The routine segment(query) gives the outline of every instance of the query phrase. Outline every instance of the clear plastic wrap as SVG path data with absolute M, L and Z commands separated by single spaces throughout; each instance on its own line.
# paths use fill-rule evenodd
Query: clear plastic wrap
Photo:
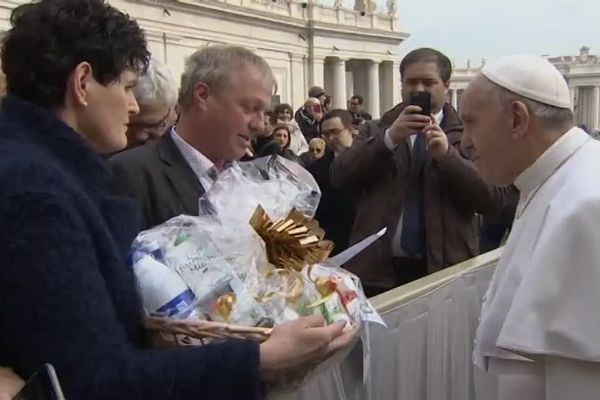
M 323 238 L 324 233 L 313 219 L 320 196 L 318 185 L 309 173 L 297 164 L 278 156 L 247 163 L 234 163 L 224 170 L 204 197 L 199 200 L 200 216 L 179 216 L 140 234 L 133 243 L 130 259 L 146 313 L 150 316 L 185 319 L 194 318 L 243 326 L 270 327 L 308 315 L 322 315 L 328 323 L 347 321 L 349 327 L 359 325 L 363 321 L 381 322 L 364 295 L 358 278 L 327 258 L 331 247 Z

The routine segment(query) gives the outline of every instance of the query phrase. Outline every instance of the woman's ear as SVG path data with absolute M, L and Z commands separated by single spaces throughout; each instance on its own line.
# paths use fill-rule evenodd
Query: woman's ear
M 92 90 L 94 84 L 96 84 L 91 65 L 85 61 L 76 66 L 68 78 L 67 85 L 67 96 L 75 106 L 87 107 L 90 94 L 90 90 Z

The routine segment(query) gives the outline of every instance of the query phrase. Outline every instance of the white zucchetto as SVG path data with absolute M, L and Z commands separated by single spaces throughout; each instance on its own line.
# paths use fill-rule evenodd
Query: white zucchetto
M 498 85 L 521 96 L 541 103 L 561 108 L 572 109 L 571 95 L 566 81 L 561 73 L 548 61 L 540 56 L 530 55 L 512 55 L 503 57 L 485 65 L 481 70 L 483 76 Z

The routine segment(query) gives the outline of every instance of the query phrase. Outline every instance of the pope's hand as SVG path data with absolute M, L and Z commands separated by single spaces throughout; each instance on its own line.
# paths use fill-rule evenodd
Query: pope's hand
M 273 331 L 269 339 L 260 345 L 260 366 L 262 379 L 267 382 L 275 380 L 277 376 L 292 371 L 296 374 L 302 375 L 300 369 L 306 372 L 326 359 L 339 350 L 351 344 L 356 337 L 357 329 L 344 329 L 346 323 L 341 323 L 325 326 L 325 322 L 322 317 L 310 316 L 278 326 Z

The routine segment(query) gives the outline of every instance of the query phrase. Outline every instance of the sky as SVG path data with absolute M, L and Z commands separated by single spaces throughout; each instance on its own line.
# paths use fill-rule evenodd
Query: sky
M 590 47 L 590 54 L 600 54 L 600 0 L 397 0 L 401 28 L 412 36 L 399 47 L 402 54 L 419 47 L 433 47 L 443 52 L 451 58 L 457 68 L 465 67 L 470 58 L 472 67 L 480 65 L 482 58 L 490 60 L 503 55 L 519 53 L 529 53 L 554 56 L 569 55 L 577 55 L 583 45 Z M 379 0 L 380 5 L 386 0 Z

